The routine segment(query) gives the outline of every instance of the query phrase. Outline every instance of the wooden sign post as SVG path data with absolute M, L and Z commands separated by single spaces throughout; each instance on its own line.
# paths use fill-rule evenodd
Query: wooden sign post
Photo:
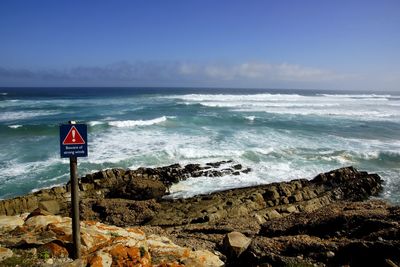
M 73 120 L 68 123 L 70 124 L 60 125 L 60 146 L 61 158 L 70 158 L 70 174 L 72 219 L 73 255 L 74 259 L 79 259 L 81 256 L 80 228 L 79 207 L 79 191 L 77 173 L 77 157 L 87 157 L 88 153 L 87 146 L 87 125 L 81 124 L 76 124 Z

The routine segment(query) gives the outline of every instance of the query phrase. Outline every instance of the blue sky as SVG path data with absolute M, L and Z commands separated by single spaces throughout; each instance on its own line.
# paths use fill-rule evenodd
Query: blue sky
M 0 86 L 171 86 L 214 87 L 299 88 L 358 90 L 400 90 L 400 0 L 355 1 L 347 0 L 323 1 L 319 0 L 247 1 L 190 0 L 148 1 L 37 1 L 1 0 L 0 8 Z

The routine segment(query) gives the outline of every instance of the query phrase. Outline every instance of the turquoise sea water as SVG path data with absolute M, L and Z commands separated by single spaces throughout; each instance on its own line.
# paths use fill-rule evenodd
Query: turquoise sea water
M 300 178 L 311 178 L 319 173 L 344 166 L 352 165 L 360 169 L 380 174 L 385 181 L 385 190 L 381 197 L 400 203 L 400 96 L 393 93 L 351 93 L 319 91 L 279 90 L 198 89 L 118 88 L 1 88 L 0 96 L 0 198 L 8 198 L 27 193 L 40 188 L 66 183 L 68 179 L 69 164 L 67 159 L 61 159 L 59 155 L 58 125 L 73 119 L 88 124 L 89 158 L 79 158 L 79 175 L 111 167 L 136 168 L 140 166 L 160 166 L 175 163 L 204 163 L 212 161 L 231 159 L 253 169 L 251 173 L 240 176 L 210 177 L 193 178 L 172 187 L 173 196 L 187 196 L 229 188 Z

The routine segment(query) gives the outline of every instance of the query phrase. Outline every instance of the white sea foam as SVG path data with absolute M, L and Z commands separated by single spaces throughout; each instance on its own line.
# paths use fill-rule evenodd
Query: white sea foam
M 91 121 L 88 123 L 89 125 L 90 126 L 102 125 L 106 123 L 107 122 L 99 121 Z
M 273 152 L 274 152 L 274 148 L 272 147 L 265 148 L 261 147 L 253 149 L 253 151 L 261 154 L 267 155 Z
M 9 125 L 8 127 L 12 129 L 15 129 L 20 128 L 23 126 L 21 125 Z
M 46 116 L 50 116 L 55 115 L 60 113 L 56 111 L 34 111 L 36 112 L 30 111 L 18 111 L 12 112 L 14 111 L 8 111 L 10 112 L 5 112 L 0 114 L 0 120 L 1 122 L 10 121 L 20 120 L 29 119 L 37 117 Z
M 256 116 L 245 116 L 246 119 L 250 121 L 254 121 L 256 118 Z
M 5 167 L 0 169 L 0 180 L 7 180 L 12 177 L 17 180 L 24 179 L 40 172 L 46 171 L 52 165 L 61 163 L 62 159 L 55 157 L 51 157 L 46 160 L 40 161 L 23 162 L 19 162 L 15 159 L 11 160 L 5 162 Z
M 219 94 L 192 94 L 182 95 L 168 96 L 164 98 L 169 98 L 180 99 L 186 101 L 197 102 L 218 100 L 219 101 L 268 101 L 287 100 L 291 99 L 292 100 L 299 100 L 305 97 L 297 94 L 270 94 L 253 94 L 241 95 Z
M 309 103 L 289 102 L 285 103 L 265 102 L 238 101 L 226 102 L 215 101 L 209 102 L 200 102 L 199 104 L 203 106 L 210 107 L 231 107 L 235 108 L 239 107 L 258 108 L 266 108 L 271 107 L 278 108 L 282 107 L 299 108 L 313 107 L 311 108 L 318 107 L 336 107 L 340 106 L 339 104 L 335 103 Z
M 5 96 L 9 94 L 6 92 L 0 92 L 0 95 Z
M 170 189 L 171 194 L 165 198 L 186 198 L 201 194 L 207 194 L 212 192 L 254 185 L 264 184 L 281 181 L 285 181 L 297 178 L 311 178 L 324 169 L 311 167 L 300 169 L 296 169 L 289 163 L 277 163 L 275 164 L 266 164 L 262 166 L 252 166 L 252 171 L 247 174 L 242 174 L 239 176 L 235 176 L 231 175 L 219 177 L 204 177 L 190 178 L 177 184 L 172 185 Z
M 239 109 L 235 109 L 235 111 L 246 112 L 251 112 L 255 111 L 279 114 L 302 115 L 318 115 L 331 116 L 360 117 L 367 120 L 378 118 L 385 118 L 389 119 L 391 118 L 396 119 L 395 117 L 398 112 L 394 111 L 389 113 L 385 113 L 378 111 L 356 110 L 348 110 L 314 109 L 270 109 L 266 108 L 262 109 L 246 108 L 241 108 Z
M 366 121 L 374 120 L 389 121 L 400 121 L 400 110 L 396 108 L 398 103 L 391 101 L 386 101 L 390 98 L 394 98 L 390 95 L 364 94 L 351 95 L 349 94 L 335 94 L 337 95 L 323 94 L 306 96 L 294 94 L 261 94 L 239 95 L 224 95 L 202 94 L 189 94 L 187 95 L 177 95 L 172 97 L 183 101 L 188 104 L 199 104 L 206 107 L 226 108 L 239 112 L 265 112 L 275 114 L 300 115 L 304 116 L 313 115 L 327 117 L 339 117 L 354 118 Z
M 116 121 L 112 121 L 107 123 L 111 126 L 122 128 L 130 127 L 143 126 L 149 126 L 151 125 L 163 123 L 163 122 L 167 121 L 168 117 L 164 116 L 161 117 L 149 120 L 132 120 Z
M 212 192 L 230 189 L 239 187 L 261 184 L 264 182 L 259 177 L 251 175 L 243 175 L 239 176 L 234 176 L 212 177 L 204 177 L 190 178 L 177 184 L 172 185 L 170 189 L 170 194 L 165 198 L 186 198 L 201 194 L 207 194 Z
M 386 98 L 384 99 L 393 97 L 392 96 L 387 94 L 383 95 L 375 94 L 316 94 L 319 96 L 329 97 L 340 98 Z

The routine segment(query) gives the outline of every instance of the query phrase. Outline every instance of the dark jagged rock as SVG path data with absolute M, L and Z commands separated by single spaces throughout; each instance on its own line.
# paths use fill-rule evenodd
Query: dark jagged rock
M 240 174 L 241 171 L 237 165 L 232 166 L 232 160 L 205 164 L 205 167 L 198 164 L 189 164 L 183 167 L 179 164 L 175 164 L 167 166 L 154 168 L 139 168 L 135 170 L 128 170 L 117 168 L 104 170 L 87 175 L 79 179 L 79 186 L 81 199 L 111 199 L 118 198 L 130 200 L 141 200 L 158 199 L 167 194 L 169 187 L 173 184 L 191 177 L 198 177 L 202 176 L 213 177 L 217 177 L 231 174 L 234 172 Z M 14 215 L 32 211 L 39 207 L 48 211 L 54 214 L 61 214 L 66 215 L 70 208 L 71 195 L 69 182 L 66 186 L 56 187 L 49 189 L 43 189 L 37 192 L 28 195 L 7 200 L 0 201 L 0 215 Z M 214 169 L 218 167 L 224 166 L 224 169 Z M 247 172 L 247 170 L 243 170 L 242 173 Z
M 160 181 L 156 180 L 144 179 L 140 179 L 135 178 L 122 182 L 118 183 L 112 187 L 107 195 L 107 198 L 118 198 L 135 200 L 139 200 L 158 199 L 165 195 L 166 191 L 166 186 Z
M 269 221 L 263 224 L 259 236 L 254 238 L 249 248 L 233 266 L 242 266 L 239 264 L 245 262 L 247 266 L 254 266 L 265 265 L 280 266 L 308 264 L 314 264 L 318 266 L 387 266 L 385 261 L 400 262 L 400 207 L 392 207 L 384 202 L 375 200 L 366 202 L 341 202 L 333 203 L 324 208 L 308 213 L 293 214 L 284 218 Z

